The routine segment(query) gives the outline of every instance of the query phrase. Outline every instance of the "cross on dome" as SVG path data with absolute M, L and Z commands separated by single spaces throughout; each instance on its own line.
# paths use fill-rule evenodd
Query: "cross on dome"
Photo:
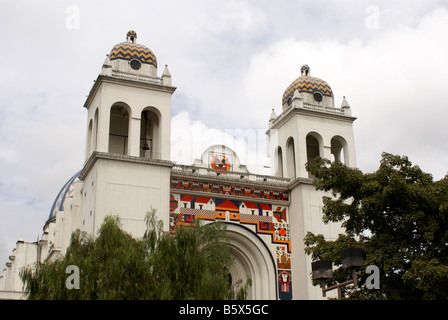
M 127 42 L 134 43 L 136 43 L 137 37 L 137 35 L 135 31 L 131 30 L 127 32 L 126 38 Z

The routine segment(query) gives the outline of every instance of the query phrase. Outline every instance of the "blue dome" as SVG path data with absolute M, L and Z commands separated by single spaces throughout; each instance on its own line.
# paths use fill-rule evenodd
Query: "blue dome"
M 81 171 L 79 171 L 67 181 L 58 194 L 51 208 L 50 213 L 48 220 L 49 220 L 55 217 L 58 211 L 63 211 L 64 209 L 64 202 L 66 198 L 72 198 L 73 196 L 74 190 L 74 186 L 76 182 L 81 181 L 79 178 L 79 175 Z

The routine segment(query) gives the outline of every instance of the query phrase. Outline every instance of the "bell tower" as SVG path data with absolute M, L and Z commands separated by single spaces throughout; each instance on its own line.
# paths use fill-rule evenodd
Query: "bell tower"
M 308 162 L 312 162 L 318 156 L 329 159 L 341 161 L 352 167 L 356 166 L 352 123 L 356 118 L 352 117 L 350 107 L 344 97 L 341 107 L 335 109 L 333 91 L 326 81 L 311 76 L 309 66 L 304 64 L 301 68 L 301 75 L 285 91 L 282 98 L 282 112 L 278 117 L 273 109 L 269 122 L 269 129 L 267 133 L 270 140 L 270 156 L 273 161 L 272 174 L 276 176 L 291 178 L 310 178 L 304 166 Z
M 108 55 L 84 105 L 88 112 L 87 119 L 87 135 L 85 165 L 79 177 L 84 180 L 82 210 L 82 228 L 94 236 L 107 215 L 118 215 L 125 230 L 135 235 L 141 236 L 145 226 L 144 219 L 147 212 L 153 208 L 157 209 L 157 214 L 168 229 L 169 213 L 165 203 L 169 203 L 169 175 L 172 164 L 170 160 L 171 106 L 171 98 L 176 88 L 171 85 L 171 75 L 166 65 L 161 78 L 157 74 L 158 63 L 155 55 L 148 47 L 137 43 L 137 33 L 131 30 L 126 34 L 126 41 L 116 44 Z
M 335 239 L 342 230 L 339 224 L 322 224 L 322 197 L 326 194 L 321 191 L 317 191 L 312 183 L 314 178 L 306 171 L 305 164 L 313 162 L 317 156 L 335 161 L 340 161 L 351 167 L 356 167 L 353 128 L 353 123 L 356 118 L 352 117 L 350 107 L 344 97 L 340 108 L 335 108 L 333 92 L 328 83 L 321 79 L 311 76 L 309 65 L 303 65 L 300 70 L 301 75 L 287 87 L 282 98 L 282 112 L 278 117 L 273 109 L 270 117 L 268 130 L 272 175 L 289 178 L 290 200 L 290 212 L 291 244 L 295 254 L 291 256 L 292 273 L 294 277 L 293 292 L 294 299 L 319 299 L 321 293 L 313 287 L 310 279 L 311 269 L 311 260 L 309 256 L 304 255 L 304 246 L 303 239 L 308 231 L 324 235 L 326 239 Z

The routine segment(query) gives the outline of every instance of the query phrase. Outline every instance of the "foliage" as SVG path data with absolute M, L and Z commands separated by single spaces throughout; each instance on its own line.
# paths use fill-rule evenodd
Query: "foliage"
M 233 261 L 226 238 L 226 229 L 223 223 L 202 224 L 200 220 L 190 226 L 179 227 L 174 235 L 164 232 L 162 222 L 156 218 L 154 209 L 147 215 L 146 222 L 147 229 L 142 239 L 136 239 L 121 229 L 119 217 L 107 217 L 99 231 L 98 237 L 94 240 L 78 230 L 72 234 L 70 244 L 64 257 L 38 265 L 37 269 L 25 269 L 20 274 L 25 284 L 29 299 L 166 299 L 213 299 L 246 298 L 249 283 L 239 290 L 233 290 L 228 284 L 228 268 Z M 66 289 L 65 283 L 68 276 L 65 271 L 70 264 L 80 268 L 80 289 Z
M 341 222 L 346 231 L 335 241 L 326 241 L 322 235 L 315 235 L 309 232 L 304 239 L 307 253 L 312 255 L 313 259 L 323 259 L 332 260 L 336 265 L 340 264 L 340 251 L 350 244 L 354 247 L 361 247 L 365 255 L 365 266 L 376 265 L 380 270 L 380 290 L 368 290 L 364 287 L 359 290 L 348 290 L 347 295 L 353 299 L 447 299 L 448 292 L 448 175 L 434 183 L 432 176 L 411 163 L 407 157 L 383 153 L 379 168 L 376 172 L 364 174 L 358 169 L 347 167 L 339 162 L 332 162 L 318 158 L 316 163 L 307 165 L 307 169 L 316 177 L 315 184 L 317 190 L 331 191 L 332 197 L 323 196 L 323 222 Z M 340 268 L 334 272 L 336 282 L 342 282 L 349 279 L 349 272 Z M 358 273 L 363 285 L 367 276 L 362 268 Z

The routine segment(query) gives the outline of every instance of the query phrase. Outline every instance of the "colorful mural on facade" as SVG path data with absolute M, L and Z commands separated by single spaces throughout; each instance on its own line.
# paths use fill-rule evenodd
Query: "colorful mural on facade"
M 232 165 L 231 163 L 233 163 L 232 156 L 228 154 L 223 153 L 211 152 L 213 151 L 209 152 L 210 163 L 210 167 L 213 169 L 218 170 L 228 171 L 231 169 Z
M 277 275 L 278 280 L 279 294 L 279 299 L 282 300 L 291 300 L 292 298 L 292 278 L 291 271 L 289 270 L 278 270 L 278 277 Z
M 288 206 L 284 205 L 270 204 L 219 198 L 219 195 L 201 196 L 189 195 L 171 192 L 170 199 L 170 232 L 174 233 L 178 225 L 186 225 L 195 223 L 197 219 L 202 219 L 206 221 L 223 221 L 245 225 L 262 239 L 270 250 L 272 256 L 276 262 L 276 266 L 278 271 L 277 277 L 279 294 L 279 299 L 292 299 L 292 294 L 289 289 L 291 286 L 291 253 L 290 230 L 288 219 Z M 286 279 L 284 274 L 279 272 L 285 272 L 288 276 Z

